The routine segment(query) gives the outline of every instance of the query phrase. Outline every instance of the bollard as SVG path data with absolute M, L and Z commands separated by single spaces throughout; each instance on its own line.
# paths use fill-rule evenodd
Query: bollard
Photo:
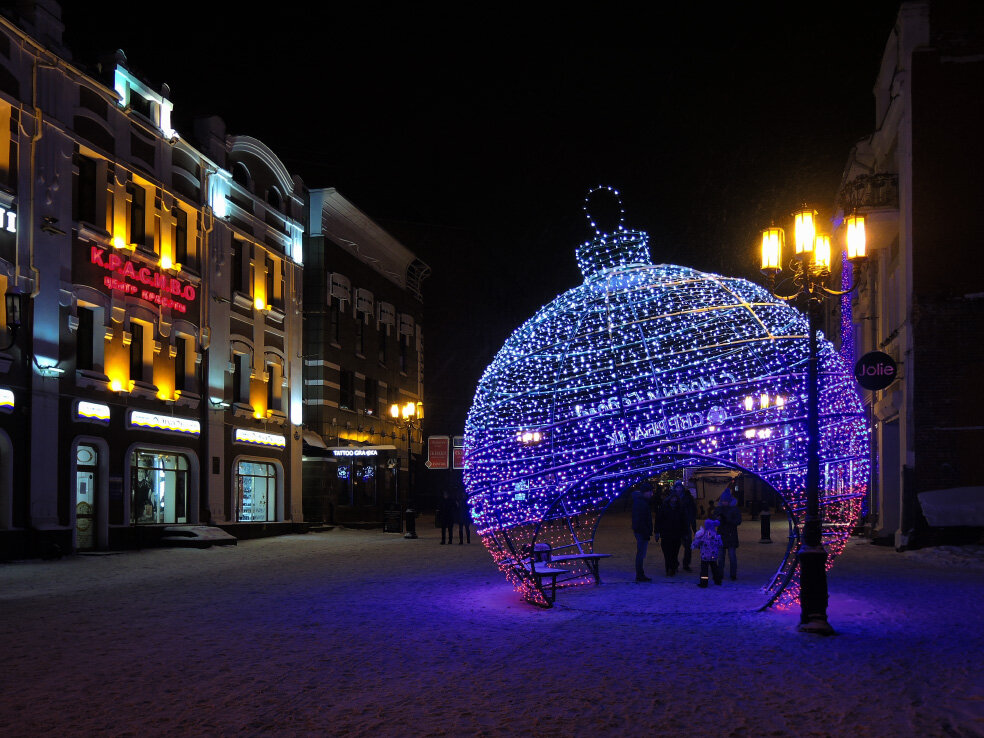
M 766 508 L 760 512 L 761 532 L 761 536 L 760 543 L 767 544 L 772 543 L 771 534 L 771 512 Z

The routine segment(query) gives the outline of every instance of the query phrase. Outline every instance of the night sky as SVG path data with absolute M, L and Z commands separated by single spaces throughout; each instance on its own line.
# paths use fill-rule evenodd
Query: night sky
M 309 187 L 335 187 L 426 261 L 434 272 L 424 285 L 427 396 L 432 433 L 459 433 L 479 375 L 512 330 L 557 294 L 581 282 L 573 257 L 575 246 L 590 235 L 580 207 L 589 187 L 606 183 L 622 190 L 628 226 L 648 230 L 655 260 L 754 278 L 757 273 L 755 235 L 773 219 L 784 225 L 792 208 L 805 201 L 829 212 L 850 147 L 875 128 L 872 88 L 899 3 L 880 1 L 813 5 L 733 3 L 727 10 L 696 2 L 687 6 L 626 4 L 574 12 L 571 5 L 550 4 L 551 10 L 498 4 L 428 8 L 419 3 L 372 13 L 331 3 L 312 11 L 294 3 L 270 3 L 262 15 L 235 5 L 172 0 L 138 19 L 131 2 L 65 3 L 66 38 L 80 67 L 122 47 L 133 71 L 156 88 L 169 83 L 178 132 L 190 134 L 192 117 L 219 114 L 231 132 L 264 140 Z

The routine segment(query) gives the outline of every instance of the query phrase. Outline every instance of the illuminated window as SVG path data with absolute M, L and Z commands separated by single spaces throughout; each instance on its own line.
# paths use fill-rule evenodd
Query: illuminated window
M 277 469 L 273 464 L 249 461 L 240 461 L 236 468 L 237 518 L 239 522 L 263 522 L 276 520 Z
M 133 524 L 187 523 L 188 460 L 183 456 L 138 449 L 131 455 L 131 505 L 130 516 Z

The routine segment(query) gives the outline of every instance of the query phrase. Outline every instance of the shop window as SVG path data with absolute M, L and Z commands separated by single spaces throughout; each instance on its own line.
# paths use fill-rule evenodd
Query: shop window
M 188 462 L 184 455 L 163 453 L 138 448 L 131 456 L 131 522 L 137 524 L 179 524 L 187 522 Z
M 251 369 L 250 362 L 251 358 L 249 354 L 239 353 L 235 353 L 233 363 L 234 369 L 232 377 L 232 395 L 233 403 L 248 405 L 250 404 L 250 379 Z
M 100 183 L 97 161 L 91 158 L 76 154 L 74 160 L 76 167 L 73 178 L 73 220 L 97 225 L 98 194 Z
M 76 545 L 79 550 L 89 550 L 94 548 L 96 544 L 95 534 L 96 478 L 98 462 L 98 452 L 96 447 L 79 443 L 76 454 Z
M 339 407 L 342 409 L 355 410 L 354 372 L 343 370 L 340 372 L 339 389 Z
M 130 211 L 129 236 L 129 243 L 143 249 L 147 249 L 146 238 L 146 193 L 143 187 L 131 182 L 126 189 Z
M 236 477 L 237 509 L 237 519 L 241 522 L 263 522 L 276 520 L 277 469 L 274 464 L 250 461 L 241 461 L 237 464 Z

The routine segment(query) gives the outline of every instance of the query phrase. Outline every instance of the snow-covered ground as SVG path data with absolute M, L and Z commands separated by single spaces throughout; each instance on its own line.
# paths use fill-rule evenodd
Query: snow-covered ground
M 984 736 L 984 550 L 980 547 L 930 549 L 901 554 L 860 541 L 851 543 L 830 573 L 830 619 L 839 634 L 828 638 L 798 634 L 796 610 L 756 612 L 761 587 L 783 554 L 784 521 L 775 521 L 772 546 L 758 544 L 758 522 L 744 522 L 738 581 L 699 590 L 695 573 L 664 578 L 658 546 L 651 546 L 647 566 L 653 583 L 635 584 L 629 516 L 619 511 L 604 517 L 597 548 L 616 555 L 602 562 L 602 586 L 561 590 L 554 609 L 540 610 L 518 599 L 480 544 L 440 546 L 437 529 L 422 525 L 416 542 L 377 531 L 346 530 L 252 541 L 206 550 L 157 550 L 0 564 L 0 736 L 204 736 L 297 735 L 604 736 L 611 735 Z

